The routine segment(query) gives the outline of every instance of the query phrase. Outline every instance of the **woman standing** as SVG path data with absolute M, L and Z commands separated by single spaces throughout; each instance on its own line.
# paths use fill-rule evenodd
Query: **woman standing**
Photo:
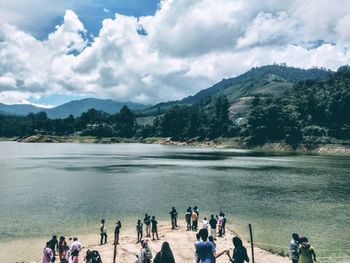
M 46 246 L 43 251 L 43 254 L 42 263 L 50 263 L 53 259 L 54 257 L 52 249 L 50 247 L 50 242 L 48 242 L 47 241 Z
M 299 259 L 298 263 L 311 263 L 316 262 L 316 255 L 313 247 L 309 244 L 308 245 L 308 240 L 306 237 L 303 237 L 299 238 L 299 243 L 301 243 L 301 244 L 298 249 Z
M 61 236 L 58 243 L 58 247 L 59 259 L 61 263 L 64 259 L 65 259 L 67 250 L 68 250 L 67 242 L 65 241 L 65 237 Z
M 165 242 L 162 244 L 161 251 L 157 253 L 155 259 L 154 258 L 154 263 L 175 263 L 175 260 L 172 251 L 168 242 Z
M 230 257 L 229 252 L 228 250 L 227 253 L 230 258 L 230 262 L 237 263 L 244 263 L 244 261 L 249 262 L 249 257 L 248 257 L 246 248 L 243 245 L 242 240 L 238 237 L 234 237 L 232 241 L 233 241 L 234 248 L 232 258 Z

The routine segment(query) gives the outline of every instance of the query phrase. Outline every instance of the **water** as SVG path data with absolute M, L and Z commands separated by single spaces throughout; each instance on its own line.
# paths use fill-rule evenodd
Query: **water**
M 99 145 L 95 144 L 33 144 L 0 142 L 0 256 L 7 262 L 37 260 L 40 256 L 42 247 L 52 234 L 84 237 L 98 232 L 98 224 L 101 218 L 105 218 L 111 229 L 116 220 L 121 220 L 125 226 L 131 225 L 146 212 L 156 216 L 161 220 L 168 220 L 168 212 L 173 205 L 182 213 L 186 207 L 197 205 L 202 216 L 224 211 L 228 218 L 228 223 L 244 237 L 248 237 L 247 224 L 253 224 L 255 240 L 262 247 L 287 251 L 292 231 L 308 236 L 322 262 L 350 262 L 349 240 L 350 232 L 348 225 L 350 214 L 350 156 L 321 156 L 260 153 L 242 150 L 226 150 L 154 145 L 132 144 Z M 21 252 L 10 252 L 19 246 Z M 332 259 L 321 258 L 332 256 Z

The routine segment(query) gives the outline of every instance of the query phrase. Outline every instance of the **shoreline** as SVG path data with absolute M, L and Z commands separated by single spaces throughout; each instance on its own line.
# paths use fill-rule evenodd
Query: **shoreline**
M 90 136 L 65 136 L 43 135 L 35 135 L 21 138 L 16 137 L 8 138 L 0 138 L 0 141 L 12 141 L 26 143 L 71 143 L 94 144 L 107 144 L 130 143 L 155 144 L 163 145 L 186 146 L 205 148 L 222 149 L 238 149 L 255 151 L 260 152 L 290 153 L 299 154 L 311 154 L 334 155 L 350 155 L 350 145 L 334 144 L 316 144 L 311 146 L 309 145 L 301 145 L 294 149 L 290 146 L 283 143 L 268 143 L 262 146 L 250 147 L 243 142 L 228 138 L 219 138 L 214 140 L 200 141 L 196 140 L 180 141 L 175 141 L 170 138 L 154 137 L 142 139 L 105 137 L 101 138 Z

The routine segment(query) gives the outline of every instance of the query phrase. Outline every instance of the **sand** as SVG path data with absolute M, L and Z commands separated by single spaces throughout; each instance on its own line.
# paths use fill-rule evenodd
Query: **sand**
M 159 226 L 159 234 L 160 240 L 153 241 L 149 238 L 144 238 L 149 240 L 149 245 L 152 251 L 154 257 L 160 249 L 163 242 L 165 241 L 169 242 L 177 263 L 194 263 L 194 252 L 195 232 L 186 230 L 185 226 L 180 224 L 176 230 L 171 230 L 170 226 L 163 222 Z M 117 255 L 116 262 L 121 263 L 134 263 L 136 260 L 136 255 L 140 252 L 141 245 L 136 243 L 137 239 L 135 230 L 127 229 L 128 230 L 122 229 L 119 245 L 117 247 Z M 99 251 L 104 263 L 113 263 L 113 244 L 112 237 L 109 236 L 110 241 L 106 244 L 101 246 L 97 244 L 98 240 L 93 244 L 84 247 L 80 255 L 80 262 L 84 262 L 83 259 L 87 249 Z M 260 263 L 286 263 L 291 261 L 287 258 L 276 255 L 256 247 L 255 247 L 255 262 Z M 230 253 L 232 256 L 232 237 L 237 236 L 232 230 L 226 230 L 226 235 L 222 238 L 218 237 L 216 243 L 217 252 L 219 253 L 224 250 L 230 249 Z M 217 263 L 229 262 L 227 255 L 225 254 L 216 260 Z M 251 257 L 251 247 L 249 243 L 245 241 L 244 244 L 248 251 L 250 259 Z

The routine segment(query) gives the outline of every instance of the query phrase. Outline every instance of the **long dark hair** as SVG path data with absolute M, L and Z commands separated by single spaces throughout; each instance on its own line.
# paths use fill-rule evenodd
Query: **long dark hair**
M 243 245 L 242 240 L 238 237 L 233 237 L 232 241 L 235 247 L 236 248 L 244 246 Z
M 161 262 L 175 262 L 175 260 L 171 249 L 169 243 L 165 241 L 166 242 L 163 242 L 161 249 Z

